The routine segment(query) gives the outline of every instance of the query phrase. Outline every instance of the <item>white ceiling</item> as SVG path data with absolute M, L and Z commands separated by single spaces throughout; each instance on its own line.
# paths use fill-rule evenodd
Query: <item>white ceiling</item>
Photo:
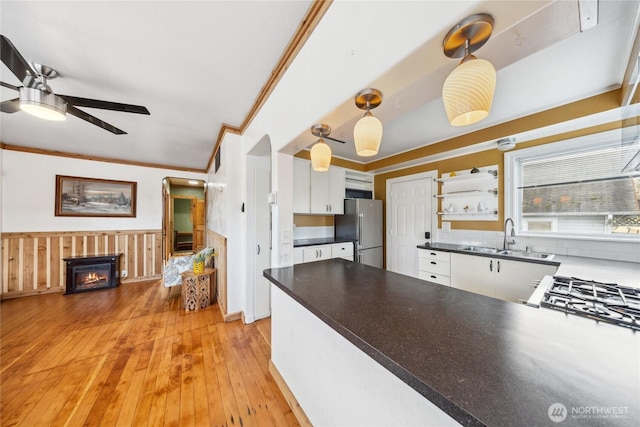
M 150 116 L 91 109 L 85 111 L 129 133 L 117 136 L 71 116 L 64 122 L 46 122 L 22 113 L 0 114 L 0 141 L 6 144 L 193 169 L 205 169 L 222 124 L 240 127 L 310 6 L 309 1 L 108 2 L 0 2 L 0 28 L 27 60 L 53 66 L 63 76 L 49 83 L 55 93 L 147 106 Z M 637 26 L 639 1 L 599 1 L 599 23 L 595 28 L 580 33 L 578 0 L 551 1 L 483 1 L 476 10 L 493 15 L 496 25 L 490 41 L 475 54 L 492 62 L 497 70 L 497 88 L 490 117 L 475 125 L 459 128 L 448 125 L 440 97 L 442 82 L 459 61 L 446 58 L 440 46 L 452 23 L 443 23 L 438 35 L 370 85 L 383 91 L 383 104 L 372 112 L 385 124 L 381 153 L 371 158 L 358 158 L 352 145 L 352 128 L 363 112 L 355 107 L 352 94 L 345 94 L 344 104 L 318 120 L 333 127 L 332 137 L 350 142 L 345 144 L 328 141 L 335 155 L 365 163 L 621 87 Z M 309 146 L 318 138 L 305 131 L 293 143 L 300 149 Z M 0 68 L 0 80 L 19 87 L 20 83 L 3 64 Z M 1 101 L 16 98 L 16 92 L 2 87 Z M 464 3 L 460 3 L 460 21 L 469 14 Z M 446 2 L 431 1 L 435 14 Z
M 146 106 L 150 112 L 149 116 L 93 109 L 85 111 L 125 131 L 128 135 L 115 135 L 72 116 L 61 122 L 43 121 L 22 112 L 0 114 L 0 141 L 7 144 L 179 167 L 205 169 L 223 124 L 239 127 L 245 119 L 311 4 L 310 0 L 298 1 L 129 1 L 123 2 L 101 1 L 0 1 L 0 32 L 11 41 L 26 60 L 48 65 L 62 75 L 49 83 L 55 93 Z M 0 80 L 13 85 L 22 85 L 3 63 L 0 67 Z M 17 92 L 2 87 L 1 101 L 17 98 Z
M 477 11 L 491 14 L 495 21 L 494 31 L 489 41 L 474 54 L 478 57 L 489 60 L 496 67 L 497 83 L 491 113 L 485 120 L 471 126 L 455 127 L 448 123 L 442 102 L 441 90 L 446 77 L 458 64 L 459 60 L 447 58 L 442 51 L 442 42 L 451 25 L 442 27 L 441 36 L 426 44 L 370 85 L 383 91 L 383 103 L 371 112 L 383 122 L 384 130 L 380 152 L 375 156 L 363 158 L 356 155 L 353 143 L 353 128 L 364 112 L 355 108 L 354 97 L 346 98 L 342 105 L 319 121 L 332 127 L 331 137 L 349 142 L 345 144 L 328 141 L 334 156 L 366 163 L 482 129 L 534 113 L 606 92 L 621 86 L 637 29 L 640 2 L 599 0 L 599 25 L 581 33 L 578 1 L 561 1 L 516 2 L 494 1 L 483 2 Z M 297 146 L 310 148 L 317 139 L 309 132 L 304 132 L 296 138 Z

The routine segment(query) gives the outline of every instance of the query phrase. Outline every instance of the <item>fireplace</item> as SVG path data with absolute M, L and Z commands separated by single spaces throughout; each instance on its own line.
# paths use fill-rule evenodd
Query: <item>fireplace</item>
M 114 288 L 119 285 L 119 258 L 121 254 L 109 254 L 102 256 L 72 257 L 63 259 L 66 263 L 66 290 L 65 295 L 109 288 Z

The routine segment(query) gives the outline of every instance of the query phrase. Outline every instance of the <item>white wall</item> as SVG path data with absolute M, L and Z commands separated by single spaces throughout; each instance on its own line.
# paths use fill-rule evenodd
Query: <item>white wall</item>
M 168 176 L 206 180 L 206 174 L 135 166 L 36 154 L 0 149 L 2 174 L 1 191 L 1 206 L 2 232 L 80 231 L 99 230 L 131 230 L 160 229 L 162 225 L 162 179 Z M 55 217 L 55 201 L 56 175 L 63 175 L 137 182 L 137 214 L 135 218 L 101 218 Z
M 209 187 L 207 197 L 207 228 L 227 238 L 227 310 L 229 314 L 245 310 L 247 274 L 246 270 L 246 212 L 241 212 L 242 204 L 246 202 L 246 163 L 243 150 L 242 139 L 239 135 L 227 134 L 220 152 L 221 160 L 219 171 L 214 172 L 213 165 L 208 176 Z

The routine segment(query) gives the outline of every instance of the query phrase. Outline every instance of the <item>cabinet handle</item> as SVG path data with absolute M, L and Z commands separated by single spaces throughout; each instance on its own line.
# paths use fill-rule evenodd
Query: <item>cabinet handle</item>
M 429 276 L 434 279 L 438 278 L 434 275 Z
M 433 261 L 429 262 L 433 265 L 437 265 L 437 263 Z
M 260 247 L 260 245 L 257 245 L 257 254 L 259 255 L 261 250 Z
M 318 249 L 316 249 L 315 254 L 316 254 L 316 258 L 319 258 L 319 254 Z
M 500 262 L 498 259 L 497 264 L 497 271 L 499 274 L 500 270 Z
M 320 250 L 320 257 L 322 257 L 322 251 L 320 248 L 319 252 Z
M 435 256 L 437 256 L 437 254 L 433 252 L 431 252 L 430 255 Z
M 490 260 L 490 271 L 493 271 L 493 262 L 494 261 Z

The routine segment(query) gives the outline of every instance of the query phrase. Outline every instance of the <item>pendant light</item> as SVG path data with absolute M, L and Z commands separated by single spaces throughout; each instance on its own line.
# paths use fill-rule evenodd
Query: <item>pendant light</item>
M 372 115 L 370 110 L 380 105 L 382 101 L 382 94 L 378 89 L 369 88 L 358 92 L 355 98 L 355 103 L 358 108 L 366 110 L 365 114 L 356 124 L 354 128 L 354 141 L 357 154 L 361 156 L 372 156 L 377 154 L 381 142 L 383 131 L 383 127 L 381 121 Z
M 331 129 L 328 125 L 322 124 L 317 124 L 311 127 L 311 131 L 313 135 L 319 137 L 319 139 L 313 146 L 310 154 L 312 167 L 314 171 L 323 172 L 328 170 L 330 165 L 332 152 L 330 148 L 322 138 L 330 135 Z
M 478 59 L 472 54 L 486 43 L 491 35 L 494 22 L 492 17 L 487 14 L 476 14 L 468 17 L 453 27 L 445 37 L 443 43 L 444 52 L 447 57 L 454 58 L 462 58 L 461 62 L 449 75 L 445 81 L 442 91 L 442 97 L 448 119 L 452 126 L 463 126 L 475 123 L 488 116 L 492 103 L 496 81 L 496 70 L 490 62 L 482 59 Z

